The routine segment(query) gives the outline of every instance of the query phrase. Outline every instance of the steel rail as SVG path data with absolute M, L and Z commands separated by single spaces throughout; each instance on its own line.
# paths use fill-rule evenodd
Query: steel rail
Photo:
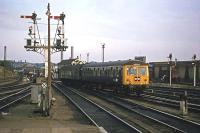
M 10 94 L 11 93 L 16 92 L 20 90 L 22 90 L 22 88 L 18 88 L 20 89 L 11 90 L 3 92 L 0 92 L 0 95 Z
M 24 98 L 25 98 L 31 94 L 30 91 L 29 93 L 27 89 L 26 91 L 24 91 L 20 93 L 18 93 L 17 97 L 15 94 L 14 100 L 9 101 L 8 99 L 6 102 L 6 103 L 0 106 L 0 110 L 4 109 L 9 106 L 19 101 Z M 30 89 L 30 88 L 29 87 L 29 89 Z M 21 95 L 22 95 L 22 96 L 21 97 Z M 10 98 L 11 98 L 11 97 L 10 96 Z M 10 102 L 7 102 L 8 101 Z
M 159 122 L 169 127 L 173 128 L 179 132 L 197 133 L 198 133 L 200 128 L 200 124 L 189 120 L 186 120 L 180 117 L 164 112 L 149 107 L 145 107 L 141 105 L 125 100 L 121 98 L 110 95 L 108 96 L 101 96 L 99 97 L 108 101 L 119 105 L 125 108 L 128 108 L 134 112 L 142 115 L 145 117 L 146 117 Z M 99 91 L 97 95 L 99 96 L 100 92 Z M 104 93 L 103 95 L 105 95 Z
M 146 94 L 141 95 L 145 97 L 149 98 L 147 97 L 158 100 L 168 101 L 174 103 L 179 103 L 180 101 L 180 99 L 178 100 L 172 98 L 168 98 L 167 96 L 167 98 L 159 96 Z M 198 104 L 193 103 L 189 102 L 188 101 L 188 105 L 193 105 L 199 107 L 200 105 Z
M 154 95 L 144 94 L 141 96 L 145 98 L 144 100 L 153 102 L 157 103 L 161 103 L 162 101 L 162 104 L 168 105 L 176 107 L 179 107 L 180 101 L 180 100 L 168 97 L 163 97 Z M 188 109 L 192 111 L 199 112 L 200 112 L 200 105 L 195 103 L 192 103 L 190 100 L 188 103 Z
M 25 88 L 15 93 L 9 95 L 0 99 L 0 101 L 2 101 L 11 97 L 19 94 L 24 92 L 28 90 L 30 90 L 31 87 L 27 87 L 29 88 Z
M 26 87 L 30 85 L 30 83 L 27 83 L 23 84 L 16 84 L 4 87 L 0 87 L 0 91 L 10 90 L 13 89 Z
M 9 83 L 3 84 L 0 85 L 0 88 L 2 88 L 14 85 L 18 84 L 20 81 L 18 80 L 14 81 Z
M 81 93 L 76 92 L 68 87 L 64 86 L 64 88 L 62 85 L 63 90 L 59 89 L 62 86 L 53 85 L 62 92 L 68 99 L 74 101 L 71 103 L 76 103 L 75 105 L 85 114 L 90 121 L 99 128 L 102 129 L 102 127 L 104 128 L 106 132 L 121 132 L 119 133 L 126 132 L 133 132 L 142 133 L 138 129 L 126 122 L 121 119 L 110 112 L 104 109 L 104 108 L 97 104 L 85 97 L 80 94 Z M 71 98 L 68 98 L 69 97 Z

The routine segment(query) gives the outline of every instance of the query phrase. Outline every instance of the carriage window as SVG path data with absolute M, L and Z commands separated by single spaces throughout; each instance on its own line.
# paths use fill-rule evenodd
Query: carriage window
M 128 72 L 127 70 L 128 74 L 129 75 L 136 75 L 137 71 L 136 68 L 128 68 Z
M 113 67 L 111 67 L 111 72 L 113 69 Z
M 146 68 L 144 67 L 140 67 L 142 68 L 138 68 L 139 75 L 145 75 L 146 73 Z

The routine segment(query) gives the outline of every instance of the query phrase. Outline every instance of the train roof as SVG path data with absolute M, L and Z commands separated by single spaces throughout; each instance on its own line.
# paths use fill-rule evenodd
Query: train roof
M 92 62 L 84 65 L 83 67 L 96 67 L 111 66 L 120 66 L 124 65 L 139 64 L 148 64 L 139 60 L 117 60 L 119 61 L 115 61 L 103 62 Z
M 76 58 L 77 59 L 71 59 L 63 60 L 59 63 L 57 64 L 60 65 L 80 65 L 84 64 L 84 62 Z

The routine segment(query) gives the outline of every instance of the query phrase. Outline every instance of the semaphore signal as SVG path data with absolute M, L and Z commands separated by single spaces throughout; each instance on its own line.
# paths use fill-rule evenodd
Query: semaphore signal
M 42 110 L 44 114 L 45 115 L 49 115 L 49 113 L 51 102 L 52 97 L 51 88 L 51 57 L 50 55 L 56 52 L 60 52 L 61 50 L 61 60 L 63 60 L 63 51 L 67 51 L 65 50 L 69 47 L 65 45 L 66 38 L 65 40 L 64 35 L 65 35 L 64 30 L 64 24 L 65 14 L 63 13 L 60 14 L 60 16 L 51 16 L 50 8 L 50 4 L 48 4 L 47 9 L 46 15 L 48 16 L 48 44 L 42 43 L 41 39 L 38 25 L 37 20 L 40 20 L 40 18 L 37 18 L 37 14 L 34 12 L 33 11 L 32 15 L 21 15 L 20 18 L 26 19 L 30 19 L 33 21 L 33 25 L 29 26 L 28 31 L 28 35 L 31 37 L 28 39 L 26 39 L 27 43 L 25 47 L 27 51 L 33 51 L 42 54 L 45 58 L 45 76 L 47 84 L 47 88 L 43 90 L 45 95 L 44 98 L 42 106 Z M 56 31 L 55 36 L 53 40 L 53 43 L 51 43 L 50 32 L 50 19 L 53 19 L 58 21 Z M 60 22 L 61 20 L 62 24 L 60 26 Z

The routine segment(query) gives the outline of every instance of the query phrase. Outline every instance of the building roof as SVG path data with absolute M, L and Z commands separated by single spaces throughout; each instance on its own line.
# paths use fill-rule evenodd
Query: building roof
M 176 61 L 172 61 L 170 62 L 174 65 L 175 64 L 178 66 L 184 65 L 182 66 L 188 65 L 189 66 L 194 64 L 192 63 L 197 63 L 195 64 L 200 65 L 200 60 L 192 61 L 193 60 L 189 61 L 178 61 L 174 62 Z M 162 65 L 166 66 L 164 65 L 169 65 L 169 61 L 164 61 L 166 62 L 149 62 L 150 66 L 155 65 L 159 65 L 164 66 Z

